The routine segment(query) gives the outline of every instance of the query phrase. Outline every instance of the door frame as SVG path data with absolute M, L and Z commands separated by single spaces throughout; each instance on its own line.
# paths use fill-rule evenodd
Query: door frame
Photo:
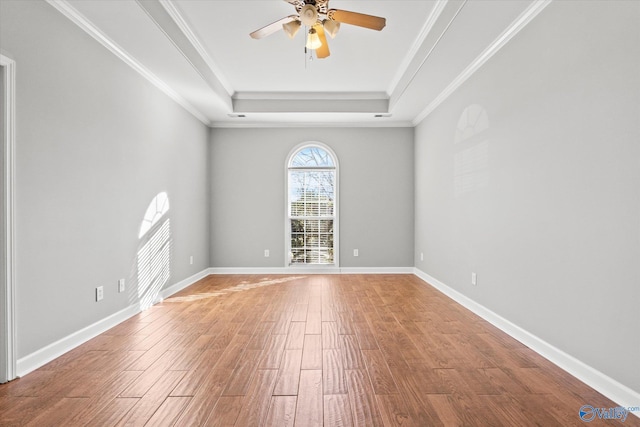
M 0 295 L 2 319 L 2 334 L 4 339 L 1 346 L 0 359 L 0 384 L 17 378 L 17 366 L 15 307 L 16 294 L 15 283 L 15 193 L 14 189 L 15 175 L 15 104 L 16 82 L 15 76 L 16 62 L 0 53 L 0 66 L 2 68 L 3 104 L 2 154 L 4 179 L 2 194 L 3 221 L 2 226 L 3 242 L 2 261 L 5 267 L 0 282 Z

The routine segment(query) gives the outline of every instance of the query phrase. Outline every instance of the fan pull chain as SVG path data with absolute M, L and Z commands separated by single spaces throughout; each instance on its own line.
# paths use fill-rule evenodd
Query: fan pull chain
M 308 34 L 308 28 L 305 24 L 304 30 L 305 28 L 305 38 L 303 38 L 304 47 L 304 51 L 305 69 L 306 71 L 309 62 L 313 61 L 312 54 L 312 50 L 307 48 L 306 41 L 306 34 Z M 309 55 L 307 58 L 307 53 L 309 53 Z

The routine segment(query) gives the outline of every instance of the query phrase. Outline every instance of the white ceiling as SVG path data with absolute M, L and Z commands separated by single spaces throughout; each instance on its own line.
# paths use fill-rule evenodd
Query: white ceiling
M 417 0 L 365 1 L 331 0 L 329 7 L 385 17 L 388 25 L 380 32 L 343 24 L 335 39 L 329 39 L 331 57 L 309 61 L 304 52 L 304 34 L 302 30 L 292 41 L 281 31 L 259 40 L 251 39 L 248 33 L 295 12 L 295 8 L 284 0 L 48 0 L 51 4 L 209 126 L 287 126 L 329 124 L 348 126 L 412 126 L 420 121 L 483 63 L 542 10 L 551 0 Z

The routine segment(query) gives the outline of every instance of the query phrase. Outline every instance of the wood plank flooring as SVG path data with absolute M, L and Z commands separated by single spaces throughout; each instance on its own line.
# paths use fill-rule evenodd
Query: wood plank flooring
M 0 425 L 5 426 L 259 426 L 529 426 L 582 426 L 578 411 L 583 404 L 606 408 L 618 406 L 499 330 L 457 304 L 412 275 L 339 275 L 257 276 L 223 275 L 208 277 L 20 379 L 0 386 Z M 638 418 L 630 414 L 624 425 L 640 425 Z M 607 425 L 621 425 L 617 419 Z

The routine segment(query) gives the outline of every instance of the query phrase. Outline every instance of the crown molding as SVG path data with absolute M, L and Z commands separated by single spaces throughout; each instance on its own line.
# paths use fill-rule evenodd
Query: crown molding
M 202 58 L 224 88 L 230 97 L 234 94 L 234 89 L 228 81 L 221 70 L 202 44 L 191 27 L 178 9 L 171 0 L 159 0 L 159 2 L 180 29 L 184 35 Z
M 232 91 L 227 88 L 218 75 L 212 68 L 213 62 L 178 11 L 174 8 L 170 10 L 158 0 L 135 0 L 138 5 L 158 28 L 167 38 L 192 68 L 202 79 L 224 105 L 227 111 L 231 111 L 232 107 L 231 95 Z M 190 33 L 191 37 L 186 32 Z
M 418 125 L 440 105 L 445 100 L 465 82 L 485 63 L 503 47 L 528 24 L 543 10 L 553 1 L 551 0 L 536 0 L 522 13 L 473 61 L 424 109 L 420 112 L 412 122 L 414 126 Z
M 427 45 L 428 48 L 424 54 L 420 57 L 416 56 L 414 59 L 419 60 L 419 63 L 411 73 L 407 70 L 407 73 L 402 76 L 400 82 L 390 97 L 390 108 L 394 107 L 404 95 L 412 84 L 414 80 L 446 34 L 468 1 L 469 0 L 462 0 L 460 5 L 452 10 L 456 10 L 455 11 L 441 31 L 430 46 Z M 439 19 L 446 5 L 445 3 L 438 16 Z M 452 1 L 452 8 L 455 6 Z M 425 33 L 425 37 L 429 35 Z
M 209 125 L 210 121 L 196 108 L 164 82 L 101 31 L 89 20 L 72 6 L 65 0 L 45 0 L 49 4 L 74 23 L 142 76 L 172 99 L 205 125 Z
M 415 41 L 399 66 L 397 71 L 388 87 L 387 94 L 394 94 L 396 91 L 400 82 L 407 73 L 410 66 L 428 36 L 445 8 L 449 0 L 437 0 L 433 8 Z
M 244 92 L 236 92 L 233 97 L 234 100 L 298 100 L 338 100 L 388 100 L 388 95 L 384 92 L 349 92 L 345 91 L 341 92 L 289 92 L 285 91 L 271 92 L 263 92 L 248 91 Z
M 389 121 L 383 120 L 379 122 L 360 122 L 356 121 L 342 122 L 333 121 L 321 122 L 293 122 L 289 121 L 277 122 L 265 122 L 251 121 L 244 119 L 237 119 L 240 121 L 234 122 L 218 122 L 214 121 L 210 123 L 209 128 L 222 129 L 228 128 L 235 129 L 277 128 L 367 128 L 414 128 L 412 121 Z

